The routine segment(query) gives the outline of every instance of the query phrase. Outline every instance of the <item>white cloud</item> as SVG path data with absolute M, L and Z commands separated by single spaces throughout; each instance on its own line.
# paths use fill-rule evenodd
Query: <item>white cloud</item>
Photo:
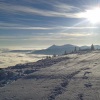
M 62 35 L 72 37 L 83 37 L 92 36 L 94 34 L 86 33 L 59 33 Z
M 37 36 L 33 34 L 33 35 L 26 36 L 22 36 L 20 35 L 16 37 L 17 36 L 1 36 L 0 39 L 2 41 L 7 41 L 5 40 L 10 41 L 22 41 L 20 42 L 24 41 L 25 43 L 30 42 L 34 43 L 32 42 L 35 41 L 37 43 L 38 42 L 42 43 L 40 42 L 46 41 L 44 42 L 48 41 L 52 42 L 53 41 L 57 41 L 55 42 L 60 41 L 58 42 L 63 41 L 71 41 L 69 42 L 76 40 L 74 41 L 89 39 L 93 39 L 98 37 L 99 36 L 99 32 L 98 34 L 96 33 L 89 33 L 85 32 L 81 33 L 74 32 L 72 33 L 50 33 L 42 35 L 39 35 Z
M 0 29 L 16 29 L 29 30 L 48 30 L 52 28 L 48 27 L 34 27 L 30 26 L 32 27 L 21 24 L 11 23 L 0 22 Z
M 58 28 L 63 29 L 74 29 L 72 30 L 77 29 L 75 30 L 79 29 L 77 30 L 81 29 L 79 30 L 84 29 L 94 29 L 99 27 L 73 27 L 75 26 L 69 27 L 64 26 L 60 26 L 55 28 L 60 29 Z
M 0 22 L 0 29 L 16 29 L 29 30 L 55 30 L 60 29 L 62 33 L 62 29 L 64 31 L 72 29 L 70 30 L 76 30 L 89 29 L 95 29 L 99 27 L 86 27 L 88 26 L 84 27 L 77 27 L 73 26 L 71 27 L 61 26 L 51 27 L 53 26 L 49 27 L 34 27 L 26 25 L 21 24 L 11 23 Z
M 24 27 L 2 27 L 1 25 L 0 29 L 12 29 L 25 30 L 50 30 L 52 28 L 44 27 L 28 27 L 30 26 Z
M 70 12 L 67 11 L 74 10 L 77 8 L 69 5 L 60 4 L 62 5 L 59 4 L 57 5 L 54 5 L 56 6 L 55 9 L 58 7 L 60 9 L 58 11 L 48 10 L 39 9 L 32 7 L 25 6 L 19 5 L 15 5 L 4 3 L 0 3 L 0 10 L 8 13 L 22 14 L 23 13 L 35 14 L 45 16 L 54 17 L 58 17 L 73 18 L 79 18 L 78 13 L 74 13 Z
M 74 13 L 76 9 L 76 11 L 80 11 L 80 8 L 70 5 L 64 3 L 58 2 L 55 4 L 54 3 L 54 8 L 55 6 L 56 10 L 63 12 L 67 12 L 74 11 Z

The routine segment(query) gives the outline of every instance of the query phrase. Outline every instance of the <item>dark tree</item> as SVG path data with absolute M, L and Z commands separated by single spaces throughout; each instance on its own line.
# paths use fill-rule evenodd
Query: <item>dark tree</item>
M 56 54 L 53 54 L 53 57 L 56 57 Z
M 74 52 L 77 52 L 77 48 L 75 46 Z
M 91 51 L 95 50 L 93 43 L 91 46 Z
M 67 52 L 65 50 L 64 55 L 67 55 Z

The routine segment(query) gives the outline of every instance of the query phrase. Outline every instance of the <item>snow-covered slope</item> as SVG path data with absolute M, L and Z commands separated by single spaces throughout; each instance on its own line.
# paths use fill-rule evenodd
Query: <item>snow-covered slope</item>
M 10 83 L 4 86 L 5 87 L 0 87 L 0 100 L 100 100 L 100 51 L 93 51 L 93 52 L 82 54 L 72 54 L 58 57 L 47 60 L 38 61 L 35 65 L 32 63 L 25 65 L 27 67 L 21 69 L 18 67 L 10 68 L 4 70 L 15 72 L 14 73 L 19 71 L 19 75 L 22 76 L 12 82 L 7 82 Z M 33 72 L 25 74 L 24 72 L 27 70 L 33 70 L 36 69 Z

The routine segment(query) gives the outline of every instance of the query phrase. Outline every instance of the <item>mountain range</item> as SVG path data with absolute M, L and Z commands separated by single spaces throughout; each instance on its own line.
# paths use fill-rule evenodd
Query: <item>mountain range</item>
M 40 54 L 53 55 L 53 54 L 60 55 L 65 53 L 63 52 L 69 53 L 75 50 L 76 47 L 76 50 L 80 50 L 78 49 L 83 50 L 90 49 L 91 46 L 79 46 L 68 44 L 64 45 L 60 45 L 62 46 L 54 45 L 53 45 L 47 48 L 48 49 L 36 50 L 30 53 L 36 54 Z M 100 49 L 100 45 L 94 45 L 95 49 Z

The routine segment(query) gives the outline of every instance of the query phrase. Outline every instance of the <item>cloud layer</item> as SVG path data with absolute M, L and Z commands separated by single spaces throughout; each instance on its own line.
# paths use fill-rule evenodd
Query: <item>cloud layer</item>
M 93 44 L 94 38 L 92 37 L 98 37 L 100 36 L 95 34 L 99 34 L 99 25 L 91 25 L 87 20 L 82 18 L 80 15 L 82 12 L 83 14 L 85 10 L 95 6 L 97 2 L 94 1 L 90 2 L 90 0 L 86 0 L 88 1 L 86 2 L 83 0 L 59 0 L 22 0 L 18 1 L 6 0 L 1 0 L 0 3 L 0 38 L 1 44 L 0 45 L 4 45 L 2 43 L 4 43 L 8 45 L 12 42 L 10 41 L 14 41 L 13 43 L 20 45 L 21 44 L 32 44 L 32 43 L 36 45 L 41 44 L 49 44 L 58 43 L 60 44 L 68 42 L 69 43 L 78 43 L 78 39 L 80 42 L 80 44 L 86 43 L 79 40 L 83 40 L 88 42 L 90 40 Z M 46 42 L 49 41 L 49 43 Z

